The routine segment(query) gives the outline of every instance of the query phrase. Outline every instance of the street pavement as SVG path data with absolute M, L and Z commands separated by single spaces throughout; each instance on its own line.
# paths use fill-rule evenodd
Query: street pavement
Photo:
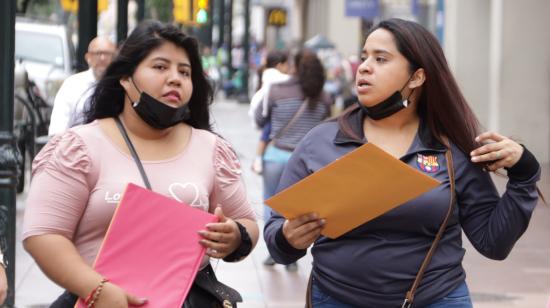
M 464 236 L 464 246 L 467 251 L 464 262 L 464 266 L 467 272 L 467 282 L 472 293 L 475 308 L 510 308 L 517 307 L 528 308 L 549 307 L 550 285 L 550 207 L 540 203 L 535 212 L 528 229 L 507 259 L 503 261 L 488 260 L 476 252 Z M 262 262 L 268 254 L 265 244 L 261 238 L 250 257 L 239 263 L 212 262 L 219 280 L 234 287 L 242 294 L 244 301 L 239 307 L 248 308 L 304 308 L 304 296 L 310 269 L 311 258 L 309 254 L 298 262 L 299 266 L 297 272 L 287 272 L 284 266 L 264 267 Z M 241 161 L 248 194 L 261 227 L 263 226 L 262 215 L 261 178 L 249 170 L 260 133 L 254 129 L 247 115 L 248 105 L 219 97 L 213 106 L 213 118 L 215 130 L 232 143 Z M 26 192 L 18 195 L 17 203 L 16 289 L 16 307 L 38 308 L 46 307 L 62 292 L 61 288 L 50 282 L 40 270 L 34 261 L 23 249 L 20 238 Z M 547 164 L 543 170 L 543 180 L 540 184 L 547 198 L 550 198 L 550 169 Z M 505 179 L 497 178 L 495 183 L 501 192 L 505 184 Z

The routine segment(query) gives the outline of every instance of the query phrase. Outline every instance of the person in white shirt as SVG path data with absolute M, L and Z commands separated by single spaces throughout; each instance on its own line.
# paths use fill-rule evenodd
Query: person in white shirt
M 84 105 L 93 92 L 93 88 L 97 80 L 99 80 L 115 55 L 116 47 L 114 43 L 107 37 L 96 37 L 90 43 L 85 58 L 89 66 L 88 70 L 75 74 L 69 77 L 64 81 L 55 98 L 49 128 L 48 135 L 52 136 L 62 132 L 80 122 Z
M 292 76 L 288 75 L 290 70 L 290 66 L 288 62 L 288 54 L 283 51 L 272 51 L 267 54 L 262 70 L 261 68 L 259 86 L 257 92 L 252 96 L 248 114 L 252 119 L 254 123 L 254 126 L 256 126 L 254 119 L 256 110 L 261 103 L 267 104 L 266 94 L 269 92 L 269 88 L 272 84 L 287 81 Z
M 252 119 L 255 127 L 262 130 L 262 134 L 256 151 L 256 155 L 252 165 L 252 171 L 260 175 L 262 172 L 262 157 L 267 145 L 269 141 L 270 124 L 264 125 L 264 127 L 257 127 L 255 120 L 254 121 L 256 110 L 263 103 L 263 110 L 268 110 L 267 105 L 267 99 L 270 87 L 273 84 L 283 82 L 289 80 L 291 76 L 288 74 L 290 70 L 290 66 L 288 62 L 288 54 L 283 51 L 270 51 L 265 60 L 263 67 L 259 73 L 260 74 L 258 91 L 252 97 L 249 109 L 248 114 Z

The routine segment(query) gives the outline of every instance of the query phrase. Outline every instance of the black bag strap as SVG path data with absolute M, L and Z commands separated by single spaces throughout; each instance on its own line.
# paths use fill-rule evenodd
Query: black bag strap
M 223 283 L 218 280 L 212 267 L 209 262 L 204 268 L 199 271 L 196 276 L 194 281 L 194 285 L 201 288 L 215 297 L 226 306 L 231 307 L 236 307 L 236 303 L 243 301 L 241 294 L 236 290 Z M 227 300 L 230 304 L 229 306 L 225 303 Z
M 449 146 L 449 148 L 445 154 L 450 184 L 451 195 L 450 202 L 447 213 L 434 239 L 428 252 L 424 259 L 412 285 L 410 289 L 406 294 L 406 296 L 402 306 L 402 308 L 410 308 L 413 302 L 415 293 L 422 279 L 426 269 L 430 262 L 443 234 L 445 230 L 449 220 L 452 214 L 454 207 L 456 195 L 455 188 L 455 177 L 452 156 L 452 154 Z
M 313 308 L 312 299 L 312 292 L 313 274 L 313 267 L 312 269 L 309 276 L 308 283 L 306 291 L 306 308 Z
M 126 130 L 119 117 L 114 117 L 115 121 L 120 132 L 138 168 L 144 183 L 144 184 L 147 189 L 152 190 L 151 185 L 146 174 L 142 164 L 133 144 L 130 139 Z

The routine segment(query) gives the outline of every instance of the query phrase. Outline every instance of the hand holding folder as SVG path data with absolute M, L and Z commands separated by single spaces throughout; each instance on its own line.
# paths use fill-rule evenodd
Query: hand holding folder
M 217 222 L 218 217 L 133 184 L 129 184 L 116 210 L 100 250 L 94 264 L 94 269 L 110 281 L 131 294 L 148 298 L 147 303 L 140 307 L 181 307 L 193 282 L 205 253 L 205 248 L 199 244 L 200 237 L 197 232 L 203 229 L 207 223 Z M 85 307 L 83 301 L 79 300 L 76 307 Z
M 330 238 L 336 238 L 345 233 L 430 190 L 439 185 L 438 181 L 400 161 L 373 144 L 368 143 L 340 158 L 264 202 L 285 217 L 289 219 L 314 211 L 327 221 L 321 234 Z

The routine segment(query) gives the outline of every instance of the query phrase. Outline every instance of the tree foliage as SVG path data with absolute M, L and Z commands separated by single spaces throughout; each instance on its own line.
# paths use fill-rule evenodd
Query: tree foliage
M 173 14 L 172 10 L 173 6 L 173 0 L 146 0 L 146 8 L 147 6 L 146 13 L 147 17 L 165 22 L 171 22 L 173 19 Z
M 16 4 L 16 8 L 17 14 L 22 15 L 35 17 L 47 19 L 55 12 L 56 7 L 55 0 L 17 0 Z

